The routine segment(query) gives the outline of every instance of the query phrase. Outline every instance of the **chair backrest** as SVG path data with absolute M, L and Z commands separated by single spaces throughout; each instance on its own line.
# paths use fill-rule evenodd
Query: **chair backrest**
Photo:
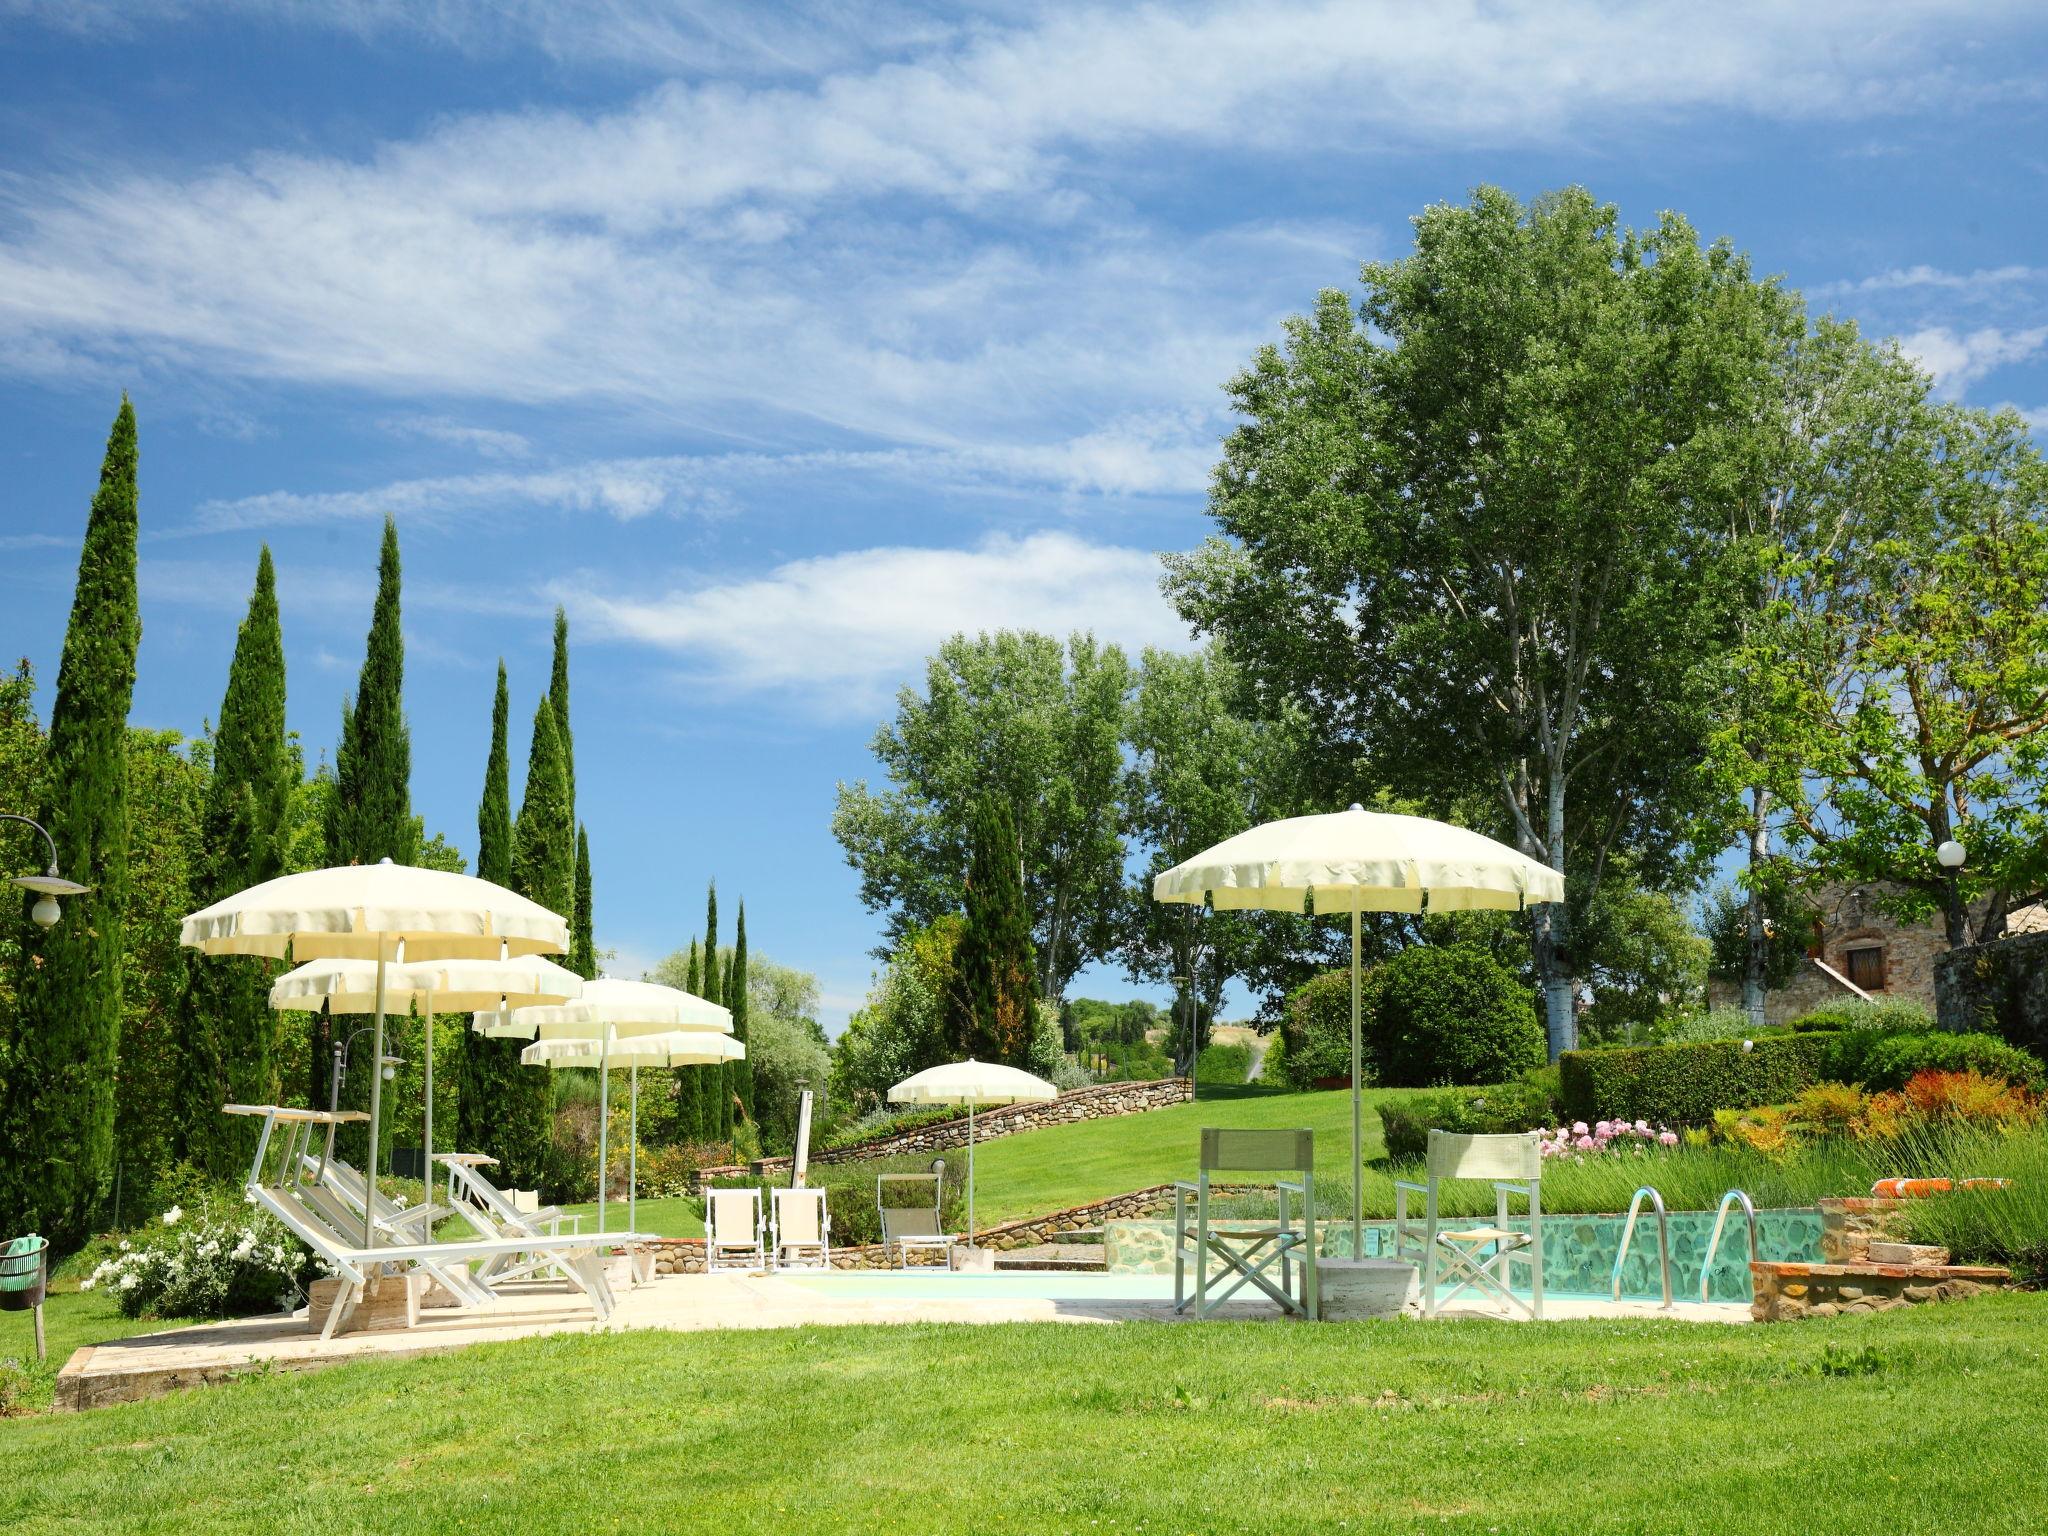
M 1541 1132 L 1506 1134 L 1462 1134 L 1433 1129 L 1429 1132 L 1426 1157 L 1427 1176 L 1431 1180 L 1505 1180 L 1535 1184 L 1541 1179 Z
M 1307 1129 L 1257 1129 L 1204 1127 L 1201 1133 L 1200 1166 L 1203 1171 L 1281 1171 L 1310 1172 L 1313 1167 L 1313 1132 Z
M 706 1196 L 707 1240 L 726 1243 L 755 1241 L 760 1227 L 760 1189 L 755 1188 L 711 1189 Z
M 924 1207 L 883 1207 L 879 1208 L 882 1237 L 885 1244 L 906 1237 L 934 1237 L 944 1235 L 938 1211 Z
M 785 1244 L 816 1244 L 822 1242 L 826 1205 L 826 1191 L 816 1188 L 777 1188 L 771 1192 L 778 1242 Z

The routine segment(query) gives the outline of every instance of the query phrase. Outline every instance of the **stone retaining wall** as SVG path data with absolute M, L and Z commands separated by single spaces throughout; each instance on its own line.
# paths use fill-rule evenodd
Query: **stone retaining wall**
M 1761 1262 L 1751 1265 L 1754 1294 L 1752 1317 L 1759 1322 L 1873 1312 L 1956 1299 L 2010 1284 L 2010 1271 L 1998 1267 L 1937 1264 L 1804 1264 Z
M 1190 1079 L 1168 1079 L 1100 1084 L 1063 1094 L 1058 1099 L 996 1107 L 974 1117 L 975 1144 L 1026 1131 L 1093 1119 L 1139 1113 L 1188 1101 L 1194 1093 Z M 934 1153 L 966 1147 L 968 1124 L 964 1115 L 851 1146 L 812 1151 L 810 1161 L 817 1166 Z M 793 1158 L 778 1155 L 743 1165 L 723 1165 L 698 1169 L 693 1176 L 698 1190 L 709 1181 L 757 1176 L 789 1169 Z
M 1856 1264 L 1868 1261 L 1872 1242 L 1896 1242 L 1905 1236 L 1901 1213 L 1909 1202 L 1893 1199 L 1863 1198 L 1823 1198 L 1819 1203 L 1822 1218 L 1821 1259 L 1828 1265 Z

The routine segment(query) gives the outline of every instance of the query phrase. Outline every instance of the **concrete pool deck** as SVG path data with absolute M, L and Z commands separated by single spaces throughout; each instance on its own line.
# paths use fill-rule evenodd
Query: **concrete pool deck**
M 775 1275 L 733 1272 L 665 1277 L 634 1287 L 620 1259 L 612 1272 L 617 1305 L 607 1323 L 597 1323 L 582 1295 L 550 1283 L 512 1286 L 494 1308 L 424 1309 L 415 1328 L 343 1334 L 323 1343 L 308 1327 L 303 1312 L 193 1326 L 115 1340 L 77 1350 L 58 1375 L 56 1408 L 74 1410 L 139 1399 L 260 1371 L 316 1369 L 353 1360 L 409 1358 L 483 1343 L 555 1334 L 660 1329 L 680 1332 L 890 1323 L 1114 1322 L 1188 1322 L 1173 1312 L 1170 1278 L 1149 1276 L 965 1275 L 870 1272 Z M 1751 1321 L 1747 1304 L 1682 1304 L 1667 1314 L 1651 1302 L 1552 1296 L 1545 1300 L 1549 1320 L 1666 1318 L 1727 1324 Z M 1278 1308 L 1263 1300 L 1229 1303 L 1221 1315 L 1234 1319 L 1279 1321 Z M 1454 1304 L 1441 1319 L 1498 1318 L 1500 1313 Z

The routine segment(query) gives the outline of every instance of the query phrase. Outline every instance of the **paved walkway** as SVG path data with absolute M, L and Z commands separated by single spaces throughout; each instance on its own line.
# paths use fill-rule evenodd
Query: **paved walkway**
M 558 1333 L 664 1329 L 682 1331 L 913 1322 L 1177 1322 L 1170 1300 L 987 1294 L 978 1277 L 963 1276 L 962 1296 L 877 1294 L 881 1275 L 858 1272 L 801 1280 L 745 1272 L 663 1277 L 637 1287 L 628 1286 L 623 1261 L 616 1261 L 612 1278 L 618 1303 L 608 1323 L 599 1325 L 582 1295 L 545 1283 L 509 1287 L 497 1306 L 487 1309 L 427 1309 L 414 1329 L 350 1333 L 322 1343 L 300 1314 L 231 1321 L 134 1336 L 78 1350 L 59 1374 L 57 1408 L 78 1409 L 144 1398 L 257 1370 L 307 1370 L 363 1358 L 404 1358 L 491 1341 Z M 1655 1304 L 1552 1298 L 1545 1309 L 1555 1319 L 1660 1316 Z M 1747 1305 L 1680 1306 L 1675 1316 L 1694 1321 L 1747 1322 Z M 1261 1301 L 1228 1304 L 1222 1314 L 1232 1318 L 1277 1320 L 1277 1308 Z M 1444 1317 L 1496 1315 L 1457 1308 Z M 831 1294 L 844 1281 L 847 1294 Z

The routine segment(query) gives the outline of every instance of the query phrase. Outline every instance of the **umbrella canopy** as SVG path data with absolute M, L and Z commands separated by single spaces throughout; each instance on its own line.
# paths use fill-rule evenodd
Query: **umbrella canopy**
M 677 1032 L 603 1041 L 599 1039 L 538 1039 L 520 1052 L 521 1064 L 554 1068 L 599 1068 L 675 1067 L 716 1064 L 745 1059 L 745 1045 L 729 1036 L 705 1031 Z
M 1369 812 L 1355 805 L 1344 812 L 1284 819 L 1247 830 L 1154 877 L 1154 900 L 1209 905 L 1219 910 L 1263 909 L 1303 912 L 1311 899 L 1318 914 L 1358 911 L 1411 912 L 1459 910 L 1518 910 L 1526 904 L 1564 899 L 1563 876 L 1540 861 L 1469 829 L 1421 817 Z
M 1563 875 L 1532 857 L 1468 829 L 1425 818 L 1365 811 L 1355 803 L 1344 812 L 1277 820 L 1238 834 L 1155 876 L 1154 900 L 1233 910 L 1257 909 L 1351 915 L 1351 982 L 1353 1207 L 1351 1256 L 1361 1254 L 1363 1165 L 1359 914 L 1365 911 L 1521 910 L 1525 905 L 1564 900 Z
M 287 875 L 249 888 L 184 918 L 180 943 L 213 954 L 238 954 L 282 958 L 288 950 L 298 961 L 318 957 L 390 957 L 403 939 L 408 960 L 564 953 L 569 945 L 568 923 L 561 916 L 494 883 L 466 875 L 394 864 L 387 860 L 374 865 L 351 865 Z
M 440 1012 L 470 1012 L 481 1008 L 522 1007 L 563 1002 L 581 995 L 584 979 L 561 965 L 536 954 L 503 958 L 414 961 L 386 965 L 385 1006 L 402 1008 L 414 1002 L 429 1003 Z M 375 1012 L 377 991 L 377 964 L 370 960 L 334 958 L 310 961 L 277 977 L 269 998 L 273 1009 L 315 1011 L 325 1005 L 338 1014 Z
M 602 977 L 587 982 L 572 1002 L 479 1013 L 472 1025 L 479 1033 L 496 1038 L 539 1039 L 602 1039 L 608 1028 L 614 1040 L 684 1031 L 730 1034 L 734 1024 L 729 1010 L 680 989 L 653 983 Z
M 972 1248 L 975 1229 L 975 1141 L 974 1112 L 977 1105 L 1042 1101 L 1057 1098 L 1060 1092 L 1053 1084 L 1024 1071 L 995 1063 L 984 1063 L 972 1059 L 928 1068 L 894 1085 L 887 1094 L 890 1102 L 928 1105 L 965 1104 L 968 1108 L 968 1245 Z

